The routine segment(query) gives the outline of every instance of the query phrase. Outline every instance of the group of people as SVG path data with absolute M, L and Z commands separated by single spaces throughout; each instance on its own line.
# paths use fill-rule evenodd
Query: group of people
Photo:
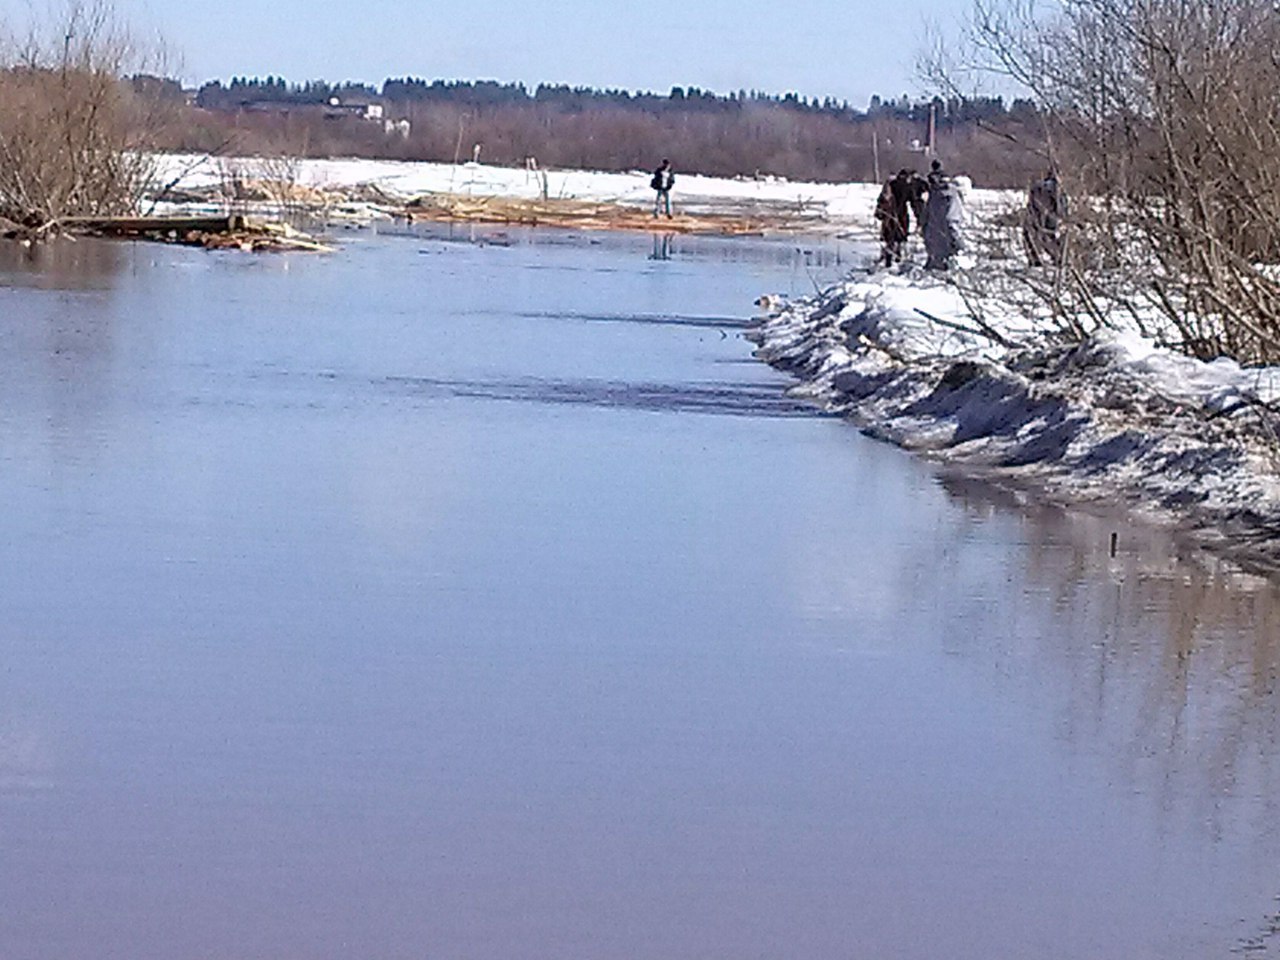
M 875 216 L 881 223 L 882 263 L 890 267 L 904 259 L 913 219 L 923 238 L 927 257 L 926 270 L 946 270 L 964 246 L 962 228 L 964 220 L 963 191 L 944 171 L 940 161 L 934 160 L 926 177 L 905 168 L 884 184 L 876 204 Z M 1021 223 L 1022 240 L 1030 266 L 1061 265 L 1065 251 L 1060 226 L 1066 215 L 1066 200 L 1053 169 L 1049 169 L 1044 176 L 1031 185 Z
M 882 261 L 888 267 L 903 260 L 911 232 L 913 218 L 924 240 L 927 256 L 926 269 L 944 271 L 963 248 L 962 227 L 964 215 L 962 190 L 945 174 L 941 161 L 934 159 L 927 177 L 904 168 L 884 184 L 875 206 L 875 217 L 881 223 Z
M 901 262 L 905 256 L 913 219 L 923 238 L 926 254 L 926 270 L 947 270 L 955 256 L 963 250 L 964 196 L 960 185 L 945 173 L 941 161 L 934 159 L 926 177 L 904 168 L 884 184 L 876 202 L 875 216 L 880 222 L 882 248 L 881 261 L 886 267 Z M 1030 187 L 1022 225 L 1022 237 L 1029 263 L 1034 266 L 1061 264 L 1065 248 L 1058 229 L 1066 213 L 1066 200 L 1060 189 L 1055 171 L 1051 169 Z M 672 216 L 670 193 L 676 177 L 668 158 L 653 173 L 650 186 L 655 192 L 653 216 Z

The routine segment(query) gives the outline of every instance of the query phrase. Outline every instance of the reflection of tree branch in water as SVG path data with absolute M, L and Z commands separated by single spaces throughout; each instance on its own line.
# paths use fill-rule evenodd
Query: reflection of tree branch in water
M 1034 662 L 1065 665 L 1067 701 L 1063 710 L 1067 739 L 1077 748 L 1123 768 L 1123 780 L 1156 800 L 1163 821 L 1170 817 L 1207 827 L 1214 842 L 1230 831 L 1275 837 L 1280 780 L 1271 757 L 1280 743 L 1280 705 L 1275 694 L 1280 668 L 1280 584 L 1237 572 L 1224 563 L 1207 558 L 1198 563 L 1180 559 L 1177 544 L 1169 532 L 1120 519 L 1023 504 L 1017 495 L 980 481 L 943 476 L 942 488 L 976 520 L 1012 509 L 1018 513 L 1020 548 L 1003 571 L 1010 603 L 1000 605 L 1000 631 L 1030 623 Z M 1110 557 L 1110 534 L 1119 530 L 1121 551 Z M 1037 628 L 1046 607 L 1058 629 Z M 1259 797 L 1270 815 L 1254 818 Z M 966 549 L 961 541 L 947 544 L 950 552 Z M 966 568 L 962 555 L 955 567 Z
M 0 272 L 7 275 L 7 283 L 74 291 L 106 290 L 111 288 L 117 276 L 126 265 L 126 247 L 116 242 L 88 240 L 71 241 L 63 239 L 28 247 L 15 243 L 0 243 Z M 22 282 L 22 277 L 30 277 L 30 285 Z

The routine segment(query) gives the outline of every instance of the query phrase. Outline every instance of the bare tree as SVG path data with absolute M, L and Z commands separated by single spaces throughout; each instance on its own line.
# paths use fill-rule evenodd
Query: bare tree
M 127 78 L 152 68 L 162 52 L 158 46 L 144 51 L 123 26 L 106 0 L 71 0 L 45 21 L 33 24 L 25 36 L 0 40 L 0 214 L 31 227 L 44 228 L 71 214 L 103 215 L 131 212 L 154 174 L 150 149 L 172 109 Z

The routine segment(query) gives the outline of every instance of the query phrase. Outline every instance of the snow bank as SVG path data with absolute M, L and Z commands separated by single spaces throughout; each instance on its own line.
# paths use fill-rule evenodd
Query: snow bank
M 1058 501 L 1121 503 L 1157 519 L 1178 524 L 1201 542 L 1258 569 L 1280 566 L 1280 489 L 1276 416 L 1263 405 L 1280 397 L 1280 369 L 1247 370 L 1226 359 L 1207 364 L 1166 350 L 1134 332 L 1111 333 L 1073 345 L 1055 344 L 1015 310 L 986 304 L 979 312 L 948 280 L 909 268 L 905 273 L 860 272 L 820 295 L 793 303 L 763 321 L 753 333 L 760 358 L 795 375 L 801 381 L 792 391 L 853 420 L 871 435 L 1015 484 L 1034 486 Z

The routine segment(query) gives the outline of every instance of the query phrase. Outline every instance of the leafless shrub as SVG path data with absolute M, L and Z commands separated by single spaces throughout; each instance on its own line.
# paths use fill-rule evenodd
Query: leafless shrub
M 213 159 L 214 168 L 217 172 L 224 211 L 229 214 L 243 213 L 250 198 L 249 184 L 252 179 L 252 175 L 245 160 L 237 157 L 218 156 Z
M 260 186 L 269 203 L 288 217 L 295 217 L 310 206 L 310 192 L 304 190 L 299 182 L 303 152 L 285 149 L 255 159 L 255 164 Z
M 26 37 L 0 39 L 0 215 L 31 226 L 45 225 L 71 214 L 107 215 L 131 212 L 154 174 L 148 150 L 170 113 L 168 106 L 128 82 L 126 76 L 147 70 L 153 62 L 141 51 L 104 0 L 72 0 L 46 23 L 33 25 Z
M 261 204 L 290 220 L 299 220 L 307 216 L 323 216 L 331 197 L 325 191 L 307 187 L 300 182 L 304 159 L 307 155 L 307 137 L 304 129 L 298 136 L 287 137 L 280 133 L 254 138 L 258 152 L 252 155 L 214 155 L 207 158 L 217 173 L 222 204 L 227 213 L 248 213 L 252 204 Z M 245 138 L 236 138 L 227 142 L 234 151 L 242 146 Z
M 1078 198 L 1068 226 L 1067 253 L 1051 288 L 1062 309 L 1103 322 L 1115 310 L 1150 324 L 1153 314 L 1162 318 L 1165 340 L 1203 358 L 1227 354 L 1248 362 L 1280 361 L 1280 274 L 1266 265 L 1280 262 L 1280 62 L 1280 7 L 1271 0 L 1056 0 L 974 0 L 967 50 L 947 63 L 935 56 L 933 76 L 954 85 L 973 72 L 997 75 L 1032 92 L 1043 109 L 1050 157 L 1068 191 Z

